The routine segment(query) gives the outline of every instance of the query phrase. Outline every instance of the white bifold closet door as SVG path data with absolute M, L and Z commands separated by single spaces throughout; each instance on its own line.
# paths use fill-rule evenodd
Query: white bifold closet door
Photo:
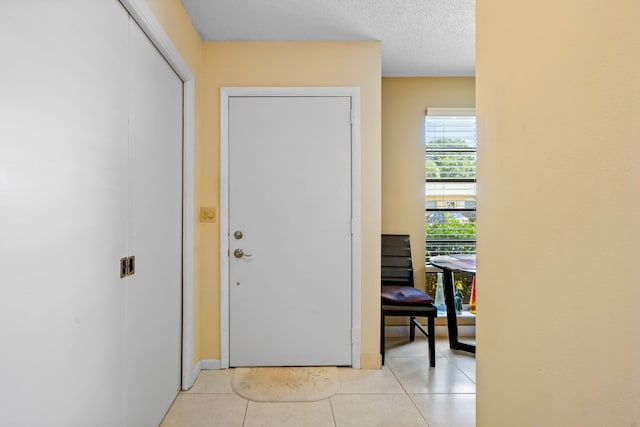
M 179 79 L 116 0 L 54 0 L 40 1 L 0 0 L 0 51 L 4 60 L 0 72 L 0 346 L 0 426 L 157 426 L 178 390 L 180 379 L 182 93 Z M 118 264 L 121 257 L 136 255 L 137 267 L 135 275 L 120 279 Z
M 0 426 L 118 426 L 124 423 L 123 373 L 125 368 L 124 339 L 126 284 L 120 280 L 117 268 L 119 258 L 127 255 L 127 198 L 122 196 L 127 187 L 128 91 L 128 14 L 116 1 L 65 0 L 41 1 L 5 0 L 0 2 L 0 48 L 3 64 L 0 68 L 0 341 L 0 408 Z
M 128 426 L 154 426 L 159 424 L 165 412 L 178 393 L 181 382 L 181 339 L 182 179 L 182 82 L 136 24 L 131 19 L 129 57 L 130 68 L 129 139 L 129 255 L 135 256 L 136 271 L 128 278 L 126 320 L 126 401 Z

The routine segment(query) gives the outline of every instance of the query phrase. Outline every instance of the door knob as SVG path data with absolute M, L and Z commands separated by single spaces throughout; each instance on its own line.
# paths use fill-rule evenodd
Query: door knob
M 235 249 L 233 253 L 236 258 L 249 257 L 250 257 L 253 255 L 244 253 L 242 249 L 238 248 L 239 249 Z

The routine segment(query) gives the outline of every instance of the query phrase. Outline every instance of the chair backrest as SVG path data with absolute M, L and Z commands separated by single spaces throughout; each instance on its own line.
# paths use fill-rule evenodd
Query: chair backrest
M 397 285 L 414 286 L 413 270 L 411 249 L 410 236 L 408 235 L 383 234 L 381 244 L 381 285 Z

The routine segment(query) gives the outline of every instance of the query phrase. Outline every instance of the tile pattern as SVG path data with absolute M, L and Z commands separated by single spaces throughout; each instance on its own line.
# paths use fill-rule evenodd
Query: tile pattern
M 349 368 L 339 368 L 340 386 L 336 394 L 329 398 L 317 402 L 273 403 L 247 401 L 234 393 L 231 387 L 233 369 L 216 371 L 202 371 L 193 387 L 189 391 L 181 392 L 161 424 L 162 427 L 187 426 L 244 427 L 267 426 L 288 427 L 345 427 L 368 426 L 393 427 L 397 426 L 456 427 L 475 427 L 475 356 L 450 350 L 446 339 L 436 339 L 436 368 L 429 368 L 427 343 L 425 337 L 417 337 L 415 342 L 409 343 L 407 337 L 388 337 L 386 343 L 386 365 L 380 370 L 357 370 Z

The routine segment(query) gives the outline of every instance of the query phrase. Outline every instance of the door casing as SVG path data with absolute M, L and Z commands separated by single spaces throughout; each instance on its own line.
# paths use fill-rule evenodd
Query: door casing
M 361 184 L 360 161 L 361 157 L 360 124 L 360 89 L 356 87 L 229 87 L 220 89 L 220 129 L 221 133 L 220 158 L 220 289 L 220 368 L 229 368 L 229 250 L 230 246 L 229 223 L 229 138 L 228 130 L 229 98 L 236 96 L 268 97 L 323 96 L 343 96 L 352 98 L 352 117 L 351 136 L 352 142 L 351 167 L 353 227 L 351 260 L 352 266 L 351 288 L 352 296 L 352 352 L 352 368 L 360 368 L 360 357 L 361 277 Z

